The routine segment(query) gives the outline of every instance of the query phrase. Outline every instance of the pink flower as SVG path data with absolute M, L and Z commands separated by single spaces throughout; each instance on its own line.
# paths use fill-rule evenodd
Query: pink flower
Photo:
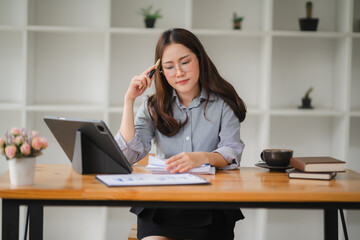
M 14 144 L 19 146 L 21 143 L 22 145 L 23 139 L 21 136 L 19 136 L 15 137 L 12 141 L 13 144 L 14 142 Z
M 10 134 L 14 136 L 18 136 L 21 135 L 21 130 L 19 128 L 15 127 L 14 127 L 10 129 Z
M 39 132 L 37 131 L 31 131 L 30 134 L 31 137 L 38 137 L 39 136 Z
M 48 142 L 46 138 L 44 137 L 40 137 L 40 140 L 42 147 L 40 148 L 45 149 L 48 147 Z
M 30 145 L 26 142 L 20 147 L 21 154 L 22 153 L 25 155 L 29 155 L 31 153 L 31 149 Z
M 15 157 L 16 151 L 16 146 L 12 145 L 7 146 L 5 147 L 5 151 L 7 158 L 11 159 Z
M 42 144 L 39 137 L 37 136 L 33 138 L 31 144 L 31 145 L 34 149 L 38 151 L 41 150 Z

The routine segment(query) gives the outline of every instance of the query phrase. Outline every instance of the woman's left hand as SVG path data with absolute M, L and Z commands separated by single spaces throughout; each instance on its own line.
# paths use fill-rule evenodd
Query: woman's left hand
M 204 152 L 183 152 L 169 158 L 166 162 L 167 165 L 166 170 L 171 170 L 171 173 L 183 173 L 190 170 L 191 169 L 208 163 L 207 160 L 206 153 Z

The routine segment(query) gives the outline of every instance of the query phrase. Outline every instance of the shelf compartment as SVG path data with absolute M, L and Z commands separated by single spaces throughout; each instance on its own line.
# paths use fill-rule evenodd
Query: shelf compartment
M 0 110 L 1 121 L 0 128 L 0 138 L 2 138 L 5 136 L 5 132 L 9 130 L 13 127 L 23 128 L 25 126 L 22 126 L 22 115 L 21 111 L 13 110 Z
M 329 0 L 325 1 L 317 0 L 313 1 L 313 9 L 312 18 L 319 18 L 319 21 L 317 31 L 322 32 L 348 32 L 348 17 L 347 12 L 349 1 L 345 1 Z M 306 11 L 305 7 L 306 1 L 298 1 L 278 0 L 274 0 L 273 7 L 273 30 L 300 31 L 299 20 L 301 18 L 306 18 Z
M 286 37 L 305 38 L 329 38 L 333 39 L 340 38 L 344 38 L 348 36 L 348 34 L 347 33 L 331 32 L 313 32 L 307 31 L 309 32 L 301 31 L 303 32 L 297 31 L 273 31 L 272 34 L 275 37 Z
M 26 0 L 0 0 L 0 25 L 9 26 L 17 26 L 24 25 L 25 23 L 25 18 L 24 18 L 26 11 Z
M 109 129 L 113 135 L 114 136 L 116 135 L 120 128 L 122 118 L 122 114 L 120 113 L 110 113 L 109 115 L 109 119 L 107 125 Z
M 236 12 L 239 17 L 243 16 L 244 18 L 241 24 L 241 30 L 253 30 L 257 31 L 265 29 L 261 24 L 266 21 L 263 18 L 265 14 L 263 13 L 264 5 L 263 7 L 264 1 L 260 0 L 247 1 L 243 0 L 237 1 L 233 1 L 201 0 L 193 1 L 193 11 L 192 17 L 193 23 L 192 27 L 202 29 L 217 29 L 228 30 L 233 29 L 233 13 Z M 198 14 L 200 13 L 207 13 L 205 14 Z M 216 17 L 221 16 L 223 17 Z
M 104 34 L 106 33 L 106 29 L 105 28 L 91 27 L 75 27 L 69 26 L 71 27 L 63 26 L 28 26 L 26 29 L 30 32 L 39 32 L 52 33 L 50 32 L 59 33 L 95 33 Z
M 270 110 L 270 114 L 273 116 L 310 116 L 317 117 L 315 116 L 324 117 L 338 117 L 345 116 L 345 111 L 341 111 L 328 109 L 293 109 L 287 108 L 289 109 L 274 109 Z
M 0 111 L 3 110 L 10 110 L 12 111 L 17 110 L 21 110 L 22 106 L 22 104 L 16 103 L 0 103 Z
M 238 37 L 265 37 L 266 35 L 267 34 L 263 31 L 251 30 L 245 30 L 239 31 L 235 30 L 231 30 L 211 29 L 195 29 L 195 28 L 191 30 L 193 33 L 199 36 L 201 35 L 210 36 L 219 36 Z
M 56 105 L 81 104 L 96 104 L 100 105 L 104 103 L 105 95 L 104 82 L 106 81 L 105 76 L 105 36 L 100 34 L 64 33 L 30 32 L 28 38 L 28 65 L 27 105 L 45 105 L 52 104 Z
M 310 116 L 272 116 L 270 119 L 270 135 L 269 148 L 281 148 L 294 150 L 294 156 L 331 156 L 336 158 L 343 159 L 345 155 L 345 148 L 344 143 L 347 121 L 345 117 L 324 117 L 320 116 L 315 118 Z
M 262 51 L 264 43 L 262 38 L 253 38 L 231 37 L 231 38 L 220 36 L 209 36 L 202 35 L 198 36 L 209 56 L 214 63 L 221 76 L 233 85 L 238 94 L 245 102 L 248 107 L 258 109 L 260 104 L 258 95 L 253 93 L 258 92 L 261 87 L 260 82 L 262 67 Z M 222 56 L 228 56 L 226 57 L 220 57 Z
M 360 52 L 360 39 L 356 38 L 358 39 L 353 39 L 352 48 L 352 61 L 351 76 L 350 105 L 350 109 L 359 111 L 360 109 L 360 96 L 359 91 L 360 93 L 360 67 L 359 69 L 360 63 L 360 57 L 358 53 Z
M 156 45 L 159 35 L 154 35 L 124 34 L 116 34 L 111 36 L 111 54 L 110 73 L 109 96 L 109 102 L 110 106 L 123 106 L 123 101 L 124 97 L 132 78 L 136 75 L 140 74 L 152 65 L 155 64 L 154 55 Z M 146 90 L 143 96 L 150 95 L 153 91 L 154 85 L 152 84 L 151 88 Z M 142 97 L 138 97 L 136 100 L 135 105 L 140 105 L 142 101 Z M 141 52 L 141 55 L 137 54 Z
M 359 33 L 360 31 L 360 0 L 353 0 L 353 11 L 352 28 L 353 32 L 355 32 Z
M 244 143 L 245 147 L 242 157 L 241 164 L 242 167 L 253 167 L 256 162 L 260 161 L 261 144 L 259 144 L 260 140 L 263 136 L 260 130 L 261 129 L 260 125 L 262 121 L 261 116 L 247 115 L 246 119 L 241 123 L 240 132 L 240 137 Z
M 23 91 L 24 81 L 24 77 L 23 42 L 23 35 L 21 32 L 5 31 L 0 33 L 0 73 L 0 104 L 6 103 L 17 104 L 22 103 L 24 96 Z
M 28 25 L 52 26 L 93 27 L 107 27 L 109 18 L 108 1 L 88 0 L 64 0 L 60 1 L 52 0 L 53 1 L 45 0 L 29 0 L 28 7 Z
M 86 104 L 78 105 L 71 104 L 67 105 L 30 105 L 26 106 L 26 110 L 28 111 L 37 112 L 45 111 L 52 112 L 80 112 L 85 113 L 83 112 L 99 113 L 103 113 L 104 111 L 104 106 L 102 105 Z
M 167 0 L 155 0 L 150 2 L 146 0 L 139 0 L 135 1 L 131 0 L 125 0 L 119 1 L 111 0 L 111 27 L 116 27 L 145 28 L 144 18 L 140 13 L 140 8 L 146 8 L 152 4 L 154 11 L 160 8 L 160 13 L 163 17 L 156 20 L 155 24 L 155 28 L 160 28 L 167 29 L 177 27 L 186 27 L 186 11 L 187 13 L 186 4 L 187 1 Z
M 360 113 L 359 116 L 350 118 L 350 127 L 349 134 L 350 132 L 349 141 L 349 155 L 347 161 L 346 168 L 349 168 L 355 171 L 360 172 L 360 162 L 359 158 L 360 152 L 360 117 L 359 119 Z
M 304 96 L 305 92 L 311 87 L 315 90 L 309 95 L 312 99 L 312 104 L 315 109 L 328 109 L 344 111 L 346 108 L 346 94 L 348 83 L 346 71 L 347 71 L 347 54 L 349 46 L 349 39 L 329 39 L 307 38 L 299 39 L 276 37 L 273 41 L 272 72 L 271 85 L 271 108 L 277 109 L 280 108 L 296 108 L 301 105 L 301 100 Z
M 26 114 L 26 125 L 27 129 L 31 130 L 35 130 L 39 132 L 41 136 L 46 137 L 49 143 L 48 148 L 44 150 L 42 155 L 37 160 L 37 164 L 66 164 L 70 163 L 70 161 L 49 129 L 43 120 L 44 116 L 56 116 L 68 118 L 79 118 L 84 119 L 103 120 L 103 114 L 90 112 L 63 112 L 59 111 L 59 112 L 48 111 L 30 112 L 28 111 Z

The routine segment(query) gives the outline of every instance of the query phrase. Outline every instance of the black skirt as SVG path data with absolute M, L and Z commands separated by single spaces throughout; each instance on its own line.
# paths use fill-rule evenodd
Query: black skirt
M 233 232 L 236 221 L 244 218 L 240 210 L 239 209 L 225 210 L 207 210 L 185 209 L 143 209 L 139 215 L 137 221 L 138 225 L 137 236 L 139 240 L 149 236 L 162 236 L 170 238 L 179 239 L 206 240 L 216 240 L 220 239 L 225 240 L 234 240 L 234 232 Z

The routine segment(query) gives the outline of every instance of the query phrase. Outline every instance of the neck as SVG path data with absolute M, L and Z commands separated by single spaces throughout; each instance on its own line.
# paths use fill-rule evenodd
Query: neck
M 200 89 L 198 84 L 197 88 L 190 92 L 186 93 L 181 93 L 177 92 L 178 97 L 181 104 L 186 107 L 190 107 L 189 106 L 193 100 L 194 99 L 200 94 Z

